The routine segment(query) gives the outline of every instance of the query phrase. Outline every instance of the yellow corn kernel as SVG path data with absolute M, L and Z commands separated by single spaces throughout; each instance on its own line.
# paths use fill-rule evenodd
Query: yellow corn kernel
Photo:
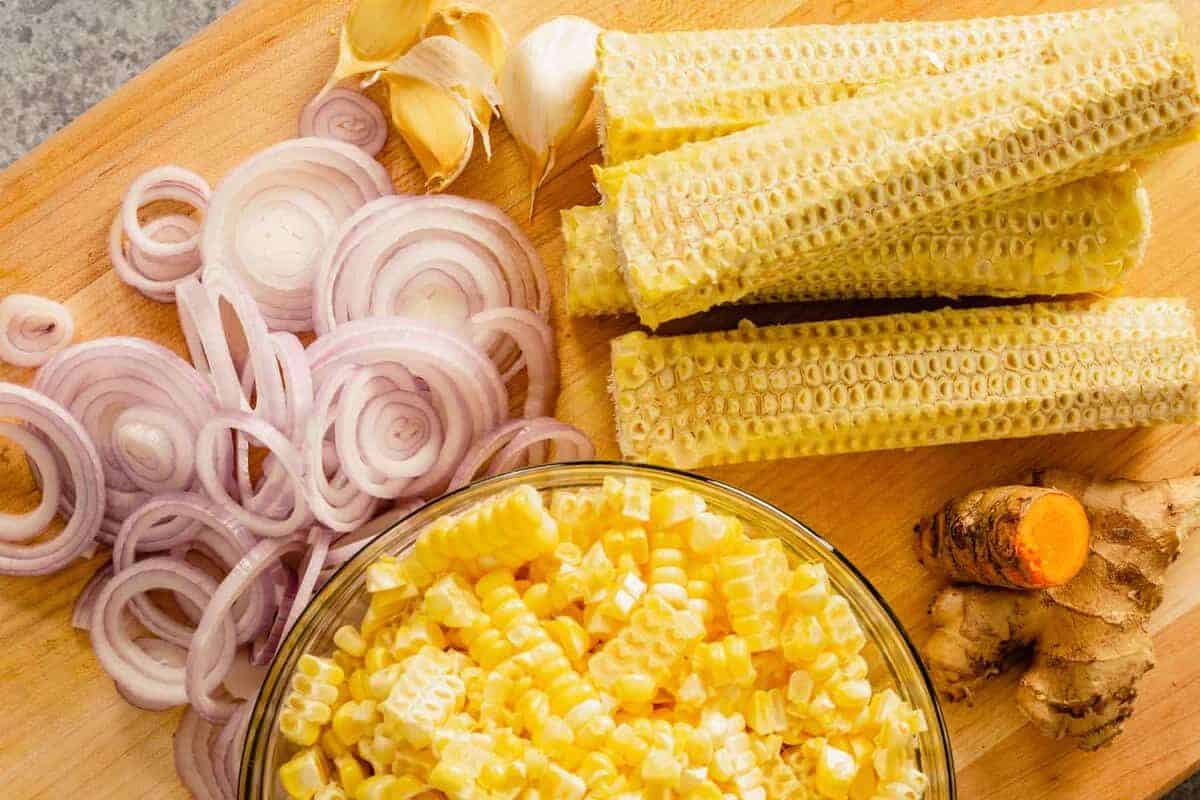
M 302 747 L 307 747 L 316 743 L 320 735 L 322 725 L 310 719 L 301 711 L 290 708 L 285 708 L 280 712 L 279 721 L 279 728 L 284 737 L 290 741 Z
M 780 620 L 779 600 L 785 587 L 788 570 L 787 556 L 780 541 L 775 539 L 751 540 L 738 552 L 721 557 L 717 563 L 718 587 L 725 602 L 727 613 L 734 631 L 745 639 L 751 653 L 775 648 L 779 644 Z
M 367 646 L 365 641 L 357 629 L 349 625 L 343 625 L 334 633 L 333 642 L 340 652 L 345 653 L 356 659 L 361 659 L 366 652 Z
M 692 666 L 708 688 L 717 688 L 728 685 L 747 686 L 753 685 L 756 675 L 748 643 L 744 638 L 735 635 L 726 637 L 718 641 L 698 644 L 692 654 Z
M 752 693 L 746 717 L 748 727 L 761 736 L 765 736 L 781 732 L 786 728 L 788 723 L 785 700 L 783 691 L 777 688 L 768 690 L 756 690 Z
M 465 704 L 466 687 L 458 675 L 447 672 L 444 663 L 433 657 L 428 650 L 407 658 L 400 666 L 403 668 L 390 688 L 387 699 L 378 705 L 388 729 L 415 747 L 427 747 L 431 742 L 435 731 Z
M 367 776 L 364 765 L 348 752 L 335 758 L 334 763 L 337 773 L 337 781 L 344 790 L 353 796 Z
M 854 710 L 863 708 L 869 703 L 872 692 L 870 683 L 863 679 L 850 679 L 835 683 L 830 688 L 830 697 L 839 708 Z
M 353 746 L 363 737 L 372 731 L 380 720 L 376 702 L 370 698 L 359 701 L 350 701 L 341 705 L 333 715 L 332 722 L 332 730 L 342 742 L 349 746 Z
M 559 646 L 569 661 L 576 664 L 582 661 L 590 649 L 591 643 L 589 635 L 580 623 L 571 617 L 559 616 L 545 623 L 544 627 L 550 636 Z
M 1195 382 L 1195 318 L 1184 300 L 1123 298 L 1099 302 L 1061 302 L 966 310 L 952 310 L 763 328 L 744 325 L 734 332 L 654 339 L 638 332 L 613 340 L 613 380 L 619 439 L 625 457 L 684 468 L 757 459 L 859 451 L 1192 421 L 1197 417 L 1200 383 Z M 670 385 L 657 380 L 665 372 L 677 377 Z M 941 343 L 951 341 L 955 349 L 946 352 Z
M 643 564 L 649 559 L 648 537 L 645 528 L 638 525 L 606 531 L 603 535 L 602 540 L 606 552 L 612 561 L 617 562 L 623 557 L 628 557 L 636 564 Z
M 299 752 L 279 768 L 279 781 L 292 800 L 311 800 L 317 792 L 329 782 L 330 775 L 328 763 L 323 754 L 316 748 L 308 748 Z
M 669 488 L 658 492 L 651 497 L 650 522 L 654 529 L 661 530 L 672 527 L 692 518 L 706 510 L 705 500 L 690 490 L 678 488 Z
M 823 564 L 805 563 L 797 566 L 792 575 L 792 579 L 785 595 L 785 602 L 789 611 L 804 614 L 816 614 L 823 608 L 830 595 L 828 577 Z
M 857 765 L 852 755 L 827 744 L 822 749 L 816 762 L 815 787 L 822 797 L 837 800 L 848 797 L 850 785 L 857 771 Z
M 341 787 L 336 784 L 329 784 L 321 789 L 314 795 L 313 800 L 350 800 L 350 796 Z
M 654 748 L 649 751 L 641 767 L 640 776 L 646 784 L 674 788 L 678 786 L 682 770 L 682 766 L 672 753 L 663 749 Z
M 651 488 L 648 480 L 637 478 L 620 479 L 612 477 L 605 477 L 602 488 L 608 508 L 625 522 L 637 524 L 647 522 L 650 518 Z
M 601 110 L 601 141 L 607 165 L 673 149 L 686 142 L 705 140 L 769 121 L 773 117 L 846 99 L 866 87 L 968 67 L 1049 42 L 1069 30 L 1091 26 L 1127 11 L 1114 9 L 1015 17 L 985 18 L 939 22 L 890 22 L 843 25 L 808 25 L 755 30 L 653 33 L 603 32 L 599 40 L 596 91 Z
M 462 628 L 469 627 L 477 621 L 482 613 L 478 601 L 463 578 L 458 575 L 444 575 L 426 590 L 423 601 L 426 616 L 432 621 L 451 628 Z
M 779 753 L 774 753 L 760 760 L 759 764 L 764 776 L 768 798 L 801 798 L 811 796 L 810 787 L 784 759 Z
M 589 674 L 599 687 L 611 691 L 622 680 L 622 688 L 628 688 L 632 676 L 643 676 L 655 687 L 663 685 L 678 662 L 693 644 L 704 635 L 703 621 L 690 609 L 677 609 L 658 594 L 646 594 L 640 606 L 632 614 L 628 625 L 588 659 Z
M 793 713 L 805 709 L 812 698 L 814 687 L 813 677 L 805 670 L 795 670 L 788 679 L 786 699 Z
M 315 681 L 336 686 L 344 682 L 345 674 L 336 663 L 329 659 L 317 657 L 306 653 L 300 659 L 297 666 L 298 673 Z
M 341 740 L 331 728 L 329 729 L 324 729 L 320 735 L 318 741 L 319 746 L 322 751 L 329 759 L 334 760 L 344 755 L 350 751 L 348 744 Z
M 628 766 L 638 766 L 645 758 L 649 750 L 648 744 L 638 735 L 630 724 L 623 723 L 616 726 L 609 738 L 608 743 L 611 752 L 624 764 Z

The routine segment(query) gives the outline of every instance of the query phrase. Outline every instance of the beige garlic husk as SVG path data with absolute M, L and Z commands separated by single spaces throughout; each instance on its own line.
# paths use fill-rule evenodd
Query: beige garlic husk
M 596 44 L 601 28 L 588 20 L 573 16 L 560 16 L 541 25 L 526 36 L 509 54 L 501 72 L 499 83 L 505 124 L 517 142 L 530 170 L 530 212 L 532 216 L 535 193 L 553 169 L 558 150 L 579 127 L 591 105 L 596 77 Z

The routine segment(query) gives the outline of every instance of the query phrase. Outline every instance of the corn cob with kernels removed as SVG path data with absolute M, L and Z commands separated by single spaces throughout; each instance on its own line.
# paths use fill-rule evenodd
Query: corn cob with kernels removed
M 598 45 L 597 84 L 601 140 L 606 164 L 614 164 L 751 127 L 782 115 L 853 97 L 861 88 L 909 78 L 934 75 L 989 61 L 1049 42 L 1068 31 L 1092 26 L 1132 11 L 1129 7 L 1040 15 L 932 22 L 889 22 L 847 25 L 809 25 L 766 29 L 660 33 L 603 32 Z
M 749 294 L 743 302 L 757 302 L 915 296 L 1015 296 L 1110 292 L 1141 261 L 1150 230 L 1150 204 L 1136 171 L 1124 170 L 1081 180 L 996 209 L 980 210 L 947 220 L 915 224 L 889 239 L 856 249 L 842 260 L 790 275 L 785 281 L 766 290 Z M 633 306 L 620 269 L 612 216 L 602 207 L 578 207 L 563 212 L 564 254 L 568 312 L 579 317 L 633 312 Z
M 746 323 L 736 331 L 673 337 L 651 337 L 638 331 L 612 341 L 613 386 L 620 449 L 625 458 L 686 468 L 723 463 L 1196 421 L 1200 410 L 1200 385 L 1195 381 L 1200 350 L 1193 314 L 1184 300 L 1118 299 L 1091 304 L 1072 302 L 932 312 L 759 328 Z
M 1039 50 L 786 117 L 746 131 L 604 170 L 599 185 L 616 218 L 616 238 L 626 281 L 641 320 L 652 326 L 775 287 L 797 274 L 843 261 L 848 253 L 926 219 L 954 217 L 1021 199 L 1195 138 L 1200 110 L 1192 61 L 1179 42 L 1179 19 L 1169 7 L 1154 5 L 1085 30 L 1069 32 Z

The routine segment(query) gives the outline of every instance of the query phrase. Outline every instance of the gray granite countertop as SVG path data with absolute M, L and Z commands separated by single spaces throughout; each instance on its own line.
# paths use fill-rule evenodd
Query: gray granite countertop
M 0 167 L 5 167 L 235 4 L 237 0 L 0 0 Z M 1200 800 L 1200 774 L 1169 794 L 1165 800 Z

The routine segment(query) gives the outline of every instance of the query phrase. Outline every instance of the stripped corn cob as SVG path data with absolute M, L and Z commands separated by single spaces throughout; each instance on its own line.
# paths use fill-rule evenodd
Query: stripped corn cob
M 996 59 L 1052 40 L 1067 31 L 1096 25 L 1130 9 L 1100 9 L 1079 12 L 938 22 L 891 22 L 851 25 L 809 25 L 769 29 L 663 33 L 604 32 L 599 39 L 597 73 L 601 139 L 606 164 L 614 164 L 751 127 L 777 116 L 851 97 L 863 87 L 919 76 L 933 75 Z
M 851 320 L 756 328 L 746 323 L 734 332 L 656 338 L 637 332 L 613 340 L 613 388 L 620 448 L 625 458 L 687 468 L 712 464 L 1194 421 L 1200 412 L 1200 386 L 1195 379 L 1200 349 L 1192 312 L 1182 299 L 1120 299 L 1091 304 L 1075 302 L 905 314 Z
M 795 275 L 843 261 L 849 252 L 906 226 L 939 216 L 944 219 L 1018 200 L 1194 138 L 1200 113 L 1193 63 L 1178 40 L 1179 19 L 1168 7 L 1148 6 L 1141 11 L 1084 31 L 1071 32 L 1041 50 L 787 117 L 759 127 L 619 166 L 600 186 L 616 215 L 616 237 L 627 284 L 641 320 L 652 326 L 774 287 Z
M 935 221 L 904 228 L 896 237 L 853 250 L 841 261 L 790 275 L 785 281 L 762 292 L 751 292 L 743 302 L 757 302 L 911 296 L 1017 296 L 1109 292 L 1141 261 L 1150 230 L 1150 204 L 1137 172 L 1125 169 L 1078 181 L 993 210 L 975 211 L 942 223 Z M 568 312 L 576 316 L 608 315 L 634 311 L 620 268 L 612 216 L 602 207 L 578 207 L 563 212 Z

